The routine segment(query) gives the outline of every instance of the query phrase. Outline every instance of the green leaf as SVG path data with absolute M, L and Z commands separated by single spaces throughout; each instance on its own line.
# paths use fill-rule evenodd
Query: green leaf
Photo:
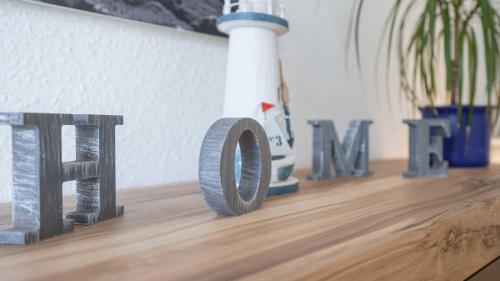
M 468 41 L 468 60 L 469 78 L 468 76 L 469 82 L 469 108 L 466 126 L 470 128 L 472 122 L 473 116 L 473 107 L 475 99 L 476 93 L 477 71 L 477 43 L 476 36 L 474 31 L 471 27 L 469 31 L 469 36 L 467 37 Z
M 451 64 L 452 58 L 451 60 L 452 41 L 451 43 L 452 38 L 451 36 L 452 32 L 451 27 L 451 21 L 449 11 L 448 3 L 445 1 L 440 1 L 441 13 L 441 18 L 443 27 L 443 31 L 444 39 L 443 37 L 444 51 L 444 57 L 446 68 L 446 88 L 449 92 L 451 89 L 451 77 L 452 69 Z

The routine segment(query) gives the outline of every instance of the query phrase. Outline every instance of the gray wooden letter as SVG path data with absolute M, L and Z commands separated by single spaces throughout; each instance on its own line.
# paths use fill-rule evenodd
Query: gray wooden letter
M 125 207 L 116 205 L 116 178 L 115 155 L 115 125 L 123 125 L 123 116 L 116 116 L 90 115 L 88 116 L 75 116 L 76 136 L 76 164 L 87 163 L 93 163 L 94 167 L 96 173 L 94 177 L 79 177 L 71 178 L 70 180 L 77 179 L 77 206 L 76 211 L 66 214 L 66 217 L 72 219 L 78 224 L 84 224 L 89 225 L 119 216 L 123 215 Z
M 271 174 L 271 157 L 269 145 L 265 131 L 257 121 L 248 118 L 238 119 L 229 118 L 219 120 L 211 126 L 206 135 L 201 148 L 199 163 L 199 178 L 201 189 L 208 204 L 218 214 L 231 216 L 244 214 L 259 208 L 266 197 L 269 186 Z M 234 174 L 236 147 L 239 142 L 242 160 L 241 173 L 241 178 L 238 186 Z
M 420 120 L 404 120 L 404 123 L 409 125 L 410 140 L 409 141 L 409 156 L 408 169 L 403 175 L 409 178 L 445 177 L 448 175 L 448 162 L 444 160 L 442 152 L 443 148 L 443 137 L 450 137 L 450 123 L 448 119 L 424 119 Z M 436 134 L 431 136 L 430 128 L 434 128 Z
M 313 126 L 313 171 L 308 175 L 308 179 L 313 180 L 332 179 L 336 177 L 359 176 L 357 177 L 372 175 L 369 166 L 369 126 L 373 123 L 369 120 L 355 120 L 351 121 L 345 137 L 343 143 L 340 143 L 333 121 L 329 120 L 311 120 L 307 122 Z M 335 170 L 331 169 L 335 165 Z
M 12 228 L 0 231 L 0 244 L 27 244 L 52 237 L 72 230 L 75 222 L 89 224 L 123 214 L 123 207 L 116 207 L 115 196 L 115 160 L 114 133 L 115 125 L 124 124 L 121 116 L 74 115 L 64 114 L 12 113 L 0 113 L 0 124 L 10 125 L 12 129 L 13 167 L 13 177 Z M 65 125 L 77 125 L 77 161 L 62 163 L 61 127 Z M 63 218 L 62 193 L 62 185 L 64 181 L 78 180 L 77 187 L 77 212 L 70 214 Z M 93 132 L 88 134 L 83 132 Z

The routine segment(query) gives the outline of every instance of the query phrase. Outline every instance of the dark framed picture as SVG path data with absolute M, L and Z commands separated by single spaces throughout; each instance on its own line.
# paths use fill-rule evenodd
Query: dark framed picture
M 222 13 L 224 0 L 31 0 L 29 1 L 56 5 L 69 8 L 139 21 L 171 27 L 179 29 L 194 31 L 220 36 L 225 36 L 217 30 L 216 23 L 217 19 Z

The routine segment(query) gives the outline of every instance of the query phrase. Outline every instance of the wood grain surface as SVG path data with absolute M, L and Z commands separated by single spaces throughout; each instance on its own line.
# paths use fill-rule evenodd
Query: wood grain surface
M 405 161 L 386 161 L 373 163 L 374 175 L 366 178 L 346 179 L 318 182 L 305 181 L 305 171 L 296 173 L 301 179 L 301 192 L 265 200 L 263 209 L 238 217 L 218 217 L 206 205 L 196 183 L 129 190 L 118 192 L 118 202 L 125 203 L 125 216 L 91 226 L 78 226 L 73 232 L 29 246 L 0 246 L 0 280 L 213 280 L 439 280 L 463 280 L 500 255 L 500 165 L 484 169 L 451 169 L 449 179 L 408 180 L 400 175 L 406 168 Z M 8 226 L 10 213 L 8 204 L 0 206 L 0 223 L 2 228 Z M 73 203 L 66 202 L 65 208 L 71 209 Z

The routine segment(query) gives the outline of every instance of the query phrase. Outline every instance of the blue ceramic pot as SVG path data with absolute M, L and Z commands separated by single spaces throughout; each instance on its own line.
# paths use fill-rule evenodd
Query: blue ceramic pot
M 473 113 L 473 117 L 469 134 L 466 131 L 467 118 L 470 107 L 463 106 L 462 124 L 458 127 L 458 119 L 457 106 L 445 106 L 435 107 L 435 111 L 430 107 L 424 107 L 420 108 L 423 118 L 445 118 L 450 120 L 451 128 L 451 138 L 444 139 L 444 145 L 443 149 L 444 159 L 449 162 L 450 167 L 480 167 L 487 166 L 489 162 L 490 132 L 490 124 L 489 117 L 486 106 L 476 106 L 472 107 Z

